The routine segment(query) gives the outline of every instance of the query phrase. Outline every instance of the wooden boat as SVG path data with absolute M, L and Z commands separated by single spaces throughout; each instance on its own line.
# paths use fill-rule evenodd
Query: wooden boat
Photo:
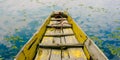
M 62 12 L 62 11 L 58 12 L 52 12 L 49 16 L 45 21 L 38 31 L 33 35 L 31 39 L 27 42 L 17 55 L 14 60 L 108 60 L 108 59 L 103 53 L 95 44 L 82 30 L 75 22 L 66 11 Z

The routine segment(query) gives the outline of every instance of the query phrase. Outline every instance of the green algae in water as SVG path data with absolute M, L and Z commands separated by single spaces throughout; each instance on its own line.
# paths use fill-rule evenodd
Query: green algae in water
M 94 36 L 89 37 L 93 40 L 98 40 L 98 37 Z
M 84 6 L 84 4 L 79 4 L 79 6 Z
M 0 60 L 3 60 L 2 56 L 0 54 Z
M 19 36 L 11 36 L 7 38 L 4 38 L 4 40 L 14 40 L 14 41 L 18 40 L 22 40 L 23 39 Z
M 113 55 L 118 55 L 116 56 L 120 57 L 120 47 L 117 47 L 113 45 L 109 44 L 107 44 L 108 48 L 111 52 Z
M 116 30 L 120 30 L 120 26 L 119 28 L 116 28 Z
M 16 27 L 15 31 L 17 32 L 18 30 Z
M 91 14 L 90 14 L 87 16 L 91 16 Z
M 111 34 L 107 34 L 107 36 L 111 38 L 120 40 L 120 32 L 112 32 Z M 119 28 L 118 27 L 118 29 L 119 29 Z
M 93 36 L 89 37 L 94 41 L 95 41 L 98 47 L 102 47 L 103 40 L 102 40 L 95 36 Z
M 12 49 L 18 49 L 17 46 L 12 46 Z
M 93 7 L 91 6 L 88 7 L 91 9 L 93 9 Z
M 102 47 L 103 40 L 98 40 L 97 43 L 98 41 L 98 46 L 101 47 Z
M 118 20 L 113 21 L 116 23 L 120 23 L 120 21 Z
M 112 37 L 111 38 L 120 40 L 120 32 L 112 32 L 111 34 L 107 34 L 108 37 Z M 117 30 L 115 31 L 120 31 L 120 27 L 119 27 L 115 29 Z
M 0 56 L 0 60 L 3 60 L 2 56 L 1 58 Z

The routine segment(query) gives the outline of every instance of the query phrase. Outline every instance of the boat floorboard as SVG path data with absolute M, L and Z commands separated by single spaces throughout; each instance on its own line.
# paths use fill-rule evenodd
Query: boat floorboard
M 40 46 L 36 55 L 35 60 L 87 60 L 86 56 L 85 55 L 82 47 L 76 48 L 77 47 L 63 49 L 63 48 L 56 49 L 50 48 L 42 48 Z M 44 36 L 41 42 L 39 43 L 41 44 L 48 45 L 52 45 L 50 46 L 55 45 L 60 45 L 64 44 L 62 45 L 66 44 L 64 45 L 71 44 L 80 44 L 77 40 L 75 36 L 76 35 L 72 35 L 68 36 L 62 36 L 56 37 L 52 36 L 54 37 L 50 36 Z M 60 30 L 53 28 L 47 28 L 45 35 L 46 34 L 62 34 L 60 33 L 65 34 L 74 34 L 72 30 L 72 28 L 64 28 L 61 30 Z M 56 21 L 53 21 L 49 23 L 53 23 Z
M 51 18 L 51 21 L 60 21 L 62 19 L 60 18 L 56 18 L 58 19 L 54 18 Z M 61 18 L 64 20 L 66 20 L 66 18 Z

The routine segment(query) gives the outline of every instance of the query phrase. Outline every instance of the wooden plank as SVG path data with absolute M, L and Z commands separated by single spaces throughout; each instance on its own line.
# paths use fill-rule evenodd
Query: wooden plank
M 53 42 L 53 44 L 57 44 L 55 45 L 60 44 L 60 37 L 54 37 Z
M 67 50 L 62 50 L 62 60 L 69 60 L 70 58 L 68 50 L 66 49 Z
M 53 28 L 47 28 L 46 33 L 44 34 L 50 35 L 54 33 L 55 31 L 55 29 Z
M 69 60 L 87 60 L 87 59 L 84 53 L 82 48 L 77 48 L 73 47 L 75 48 L 69 48 L 67 49 L 69 53 Z M 79 44 L 76 38 L 74 37 L 76 36 L 65 36 L 66 44 Z M 64 33 L 73 33 L 70 29 L 66 30 L 68 29 L 64 30 L 63 29 Z
M 61 37 L 61 36 L 69 36 L 69 35 L 74 35 L 73 32 L 71 32 L 71 29 L 68 28 L 69 30 L 66 29 L 63 29 L 63 30 L 60 29 L 51 29 L 49 28 L 47 29 L 47 31 L 46 31 L 45 36 L 51 36 L 51 37 Z M 67 32 L 64 32 L 64 34 L 63 34 L 63 30 Z M 69 31 L 70 30 L 70 31 Z M 68 32 L 69 31 L 69 32 Z M 69 33 L 70 32 L 70 33 Z
M 108 60 L 108 59 L 103 53 L 95 44 L 90 38 L 88 38 L 85 43 L 85 45 L 87 49 L 88 50 L 90 55 L 93 60 Z
M 76 36 L 65 36 L 66 44 L 79 44 L 76 38 L 74 37 Z
M 51 49 L 47 49 L 39 48 L 38 53 L 37 51 L 37 55 L 35 59 L 36 60 L 49 60 L 50 56 Z
M 84 53 L 82 48 L 69 48 L 68 50 L 70 58 L 69 60 L 87 60 L 87 59 Z
M 55 30 L 54 34 L 62 34 L 62 29 L 60 28 L 55 28 Z
M 64 27 L 68 28 L 73 26 L 67 22 L 69 21 L 65 20 L 60 20 L 62 21 L 50 21 L 49 25 L 46 27 L 52 28 L 53 27 L 57 28 L 59 27 L 66 28 Z
M 72 33 L 68 33 L 70 32 L 73 31 L 69 28 L 68 29 L 68 30 L 67 29 L 62 29 L 68 32 L 64 32 L 66 33 L 63 34 L 63 31 L 60 29 L 51 28 L 47 28 L 45 35 L 46 36 L 56 37 L 65 36 L 74 35 L 73 32 Z M 69 30 L 71 30 L 69 32 L 68 31 Z
M 53 49 L 52 48 L 50 60 L 61 60 L 61 50 Z
M 50 37 L 60 37 L 67 36 L 71 36 L 75 34 L 69 34 L 71 33 L 66 34 L 56 33 L 57 34 L 53 33 L 55 34 L 45 34 L 45 36 Z
M 61 49 L 52 49 L 51 53 L 51 57 L 50 60 L 61 60 Z M 53 42 L 53 44 L 60 44 L 60 37 L 54 37 Z M 57 30 L 56 33 L 58 32 Z
M 39 47 L 44 48 L 59 48 L 57 49 L 66 48 L 72 48 L 77 47 L 75 48 L 79 47 L 83 47 L 83 45 L 81 44 L 46 44 L 48 45 L 43 44 L 39 44 Z
M 70 28 L 73 27 L 69 24 L 66 24 L 62 26 L 61 24 L 50 25 L 50 24 L 46 27 L 49 28 L 62 28 L 60 27 L 65 28 Z
M 70 56 L 70 60 L 87 60 L 87 59 L 81 47 L 79 48 L 68 48 L 69 56 Z M 66 43 L 69 44 L 67 43 L 72 44 L 78 44 L 77 40 L 76 40 L 75 36 L 67 36 L 65 37 L 66 39 Z
M 62 49 L 61 52 L 62 52 L 61 56 L 61 60 L 69 60 L 69 51 L 68 53 L 67 49 L 60 48 Z M 65 37 L 61 37 L 61 44 L 66 44 Z
M 40 43 L 48 45 L 46 44 L 52 44 L 53 42 L 53 37 L 43 37 L 42 42 Z
M 51 53 L 51 49 L 49 49 L 39 48 L 39 49 L 35 58 L 35 60 L 49 60 Z M 52 44 L 53 42 L 53 37 L 43 37 L 42 42 L 40 43 L 45 44 Z
M 65 37 L 60 37 L 61 42 L 59 43 L 63 44 L 66 44 Z
M 50 60 L 61 60 L 61 52 L 62 54 L 61 49 L 52 49 L 51 56 Z M 60 44 L 61 40 L 60 42 L 60 37 L 54 37 L 53 42 L 53 44 L 57 44 L 56 45 Z M 60 30 L 57 30 L 53 33 L 60 34 L 58 33 L 63 33 L 58 31 Z
M 64 28 L 63 30 L 64 34 L 69 34 L 67 33 L 71 34 L 74 34 L 73 30 L 70 28 Z
M 58 22 L 56 21 L 50 21 L 49 25 L 50 23 L 50 25 L 55 24 Z
M 68 53 L 67 49 L 60 48 L 62 49 L 61 52 L 62 52 L 61 57 L 62 59 L 60 60 L 69 60 L 69 51 Z M 61 37 L 61 44 L 66 44 L 65 37 Z
M 60 19 L 66 20 L 66 18 L 51 18 L 51 21 L 57 21 L 62 20 Z

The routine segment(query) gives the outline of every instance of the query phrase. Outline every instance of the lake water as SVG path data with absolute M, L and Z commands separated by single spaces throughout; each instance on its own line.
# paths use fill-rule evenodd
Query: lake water
M 94 41 L 97 45 L 105 54 L 109 59 L 110 60 L 120 60 L 120 0 L 98 0 L 97 1 L 95 0 L 73 0 L 47 0 L 49 1 L 43 0 L 18 0 L 20 1 L 14 0 L 0 0 L 0 60 L 12 60 L 23 46 L 30 38 L 36 31 L 41 25 L 44 21 L 49 15 L 52 11 L 57 10 L 67 10 L 72 17 L 76 22 L 90 38 L 94 40 Z

